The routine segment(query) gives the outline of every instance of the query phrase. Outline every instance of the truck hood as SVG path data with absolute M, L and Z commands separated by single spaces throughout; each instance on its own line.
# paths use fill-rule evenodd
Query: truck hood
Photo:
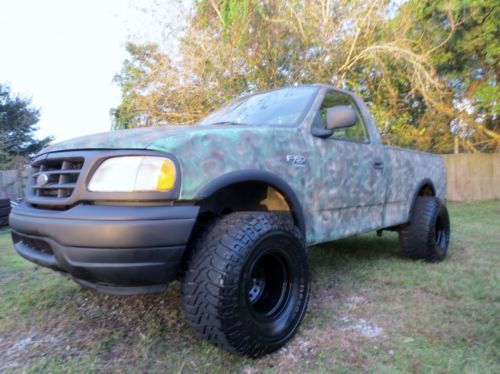
M 118 149 L 144 149 L 168 152 L 175 152 L 180 146 L 183 152 L 186 148 L 215 147 L 227 147 L 231 142 L 236 148 L 240 148 L 243 143 L 273 143 L 273 138 L 277 137 L 280 142 L 299 132 L 299 128 L 282 127 L 278 128 L 274 127 L 223 125 L 197 126 L 191 125 L 189 126 L 175 126 L 153 127 L 141 129 L 121 130 L 100 133 L 67 140 L 44 148 L 37 156 L 51 152 L 75 150 Z
M 182 135 L 184 137 L 194 133 L 210 130 L 208 127 L 188 126 L 167 126 L 163 127 L 153 127 L 141 129 L 121 130 L 99 133 L 71 139 L 54 144 L 47 147 L 42 150 L 39 155 L 46 153 L 69 150 L 96 149 L 148 149 L 150 145 L 159 140 L 164 140 L 174 136 Z M 218 128 L 223 127 L 227 129 L 230 126 L 211 126 L 209 127 Z

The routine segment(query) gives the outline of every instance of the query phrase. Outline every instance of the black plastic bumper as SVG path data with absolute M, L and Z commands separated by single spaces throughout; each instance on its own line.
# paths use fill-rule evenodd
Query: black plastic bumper
M 103 292 L 117 294 L 136 294 L 162 291 L 170 281 L 176 279 L 183 253 L 195 223 L 199 208 L 193 205 L 171 206 L 132 206 L 78 205 L 66 211 L 46 210 L 37 209 L 22 203 L 12 211 L 9 219 L 15 248 L 21 256 L 38 264 L 70 275 L 80 284 L 91 287 Z

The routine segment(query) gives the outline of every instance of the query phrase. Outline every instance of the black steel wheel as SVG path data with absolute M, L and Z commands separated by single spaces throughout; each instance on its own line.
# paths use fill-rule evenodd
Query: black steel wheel
M 250 265 L 250 275 L 246 280 L 248 291 L 248 301 L 250 310 L 258 318 L 273 318 L 280 315 L 286 307 L 291 292 L 292 284 L 290 269 L 290 264 L 286 257 L 270 247 L 268 247 L 258 259 L 253 259 Z
M 218 222 L 195 251 L 186 273 L 183 285 L 183 305 L 187 319 L 195 332 L 214 344 L 225 348 L 234 353 L 254 357 L 275 351 L 293 337 L 304 316 L 308 301 L 309 287 L 307 255 L 300 232 L 288 215 L 266 212 L 231 213 Z

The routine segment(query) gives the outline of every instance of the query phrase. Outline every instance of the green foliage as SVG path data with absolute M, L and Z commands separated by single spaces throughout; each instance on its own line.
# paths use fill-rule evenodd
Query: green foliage
M 368 3 L 361 0 L 345 0 L 306 2 L 297 0 L 286 1 L 256 0 L 197 0 L 183 32 L 178 34 L 179 53 L 164 52 L 158 45 L 131 44 L 127 47 L 130 55 L 117 79 L 122 89 L 123 102 L 115 111 L 117 128 L 195 123 L 212 110 L 226 101 L 242 94 L 298 83 L 327 83 L 356 92 L 367 102 L 377 121 L 386 143 L 443 153 L 452 152 L 458 139 L 462 151 L 500 151 L 500 131 L 498 121 L 498 89 L 499 34 L 495 20 L 499 18 L 499 9 L 494 0 L 436 0 L 395 2 L 388 0 L 377 0 Z
M 0 169 L 9 167 L 16 158 L 29 157 L 39 151 L 51 141 L 50 137 L 42 139 L 36 139 L 34 134 L 37 129 L 36 125 L 39 120 L 39 111 L 31 106 L 30 100 L 12 96 L 9 86 L 0 85 Z
M 416 10 L 416 26 L 427 39 L 438 39 L 447 41 L 432 53 L 432 63 L 442 81 L 452 93 L 451 100 L 466 104 L 457 108 L 456 104 L 446 103 L 452 108 L 456 109 L 456 115 L 467 128 L 468 135 L 463 137 L 465 150 L 500 151 L 500 126 L 498 118 L 500 113 L 498 99 L 500 95 L 499 81 L 500 53 L 500 34 L 497 21 L 500 17 L 500 7 L 497 0 L 458 0 L 420 1 L 414 0 L 406 4 L 410 11 Z

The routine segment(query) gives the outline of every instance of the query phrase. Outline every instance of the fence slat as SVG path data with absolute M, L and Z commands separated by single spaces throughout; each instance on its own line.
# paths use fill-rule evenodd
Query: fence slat
M 7 198 L 14 201 L 18 199 L 23 197 L 23 178 L 21 174 L 18 170 L 0 170 L 0 198 Z
M 448 176 L 447 178 L 448 186 L 447 191 L 448 199 L 452 201 L 485 200 L 500 199 L 500 154 L 455 154 L 451 155 L 442 155 L 446 164 Z

